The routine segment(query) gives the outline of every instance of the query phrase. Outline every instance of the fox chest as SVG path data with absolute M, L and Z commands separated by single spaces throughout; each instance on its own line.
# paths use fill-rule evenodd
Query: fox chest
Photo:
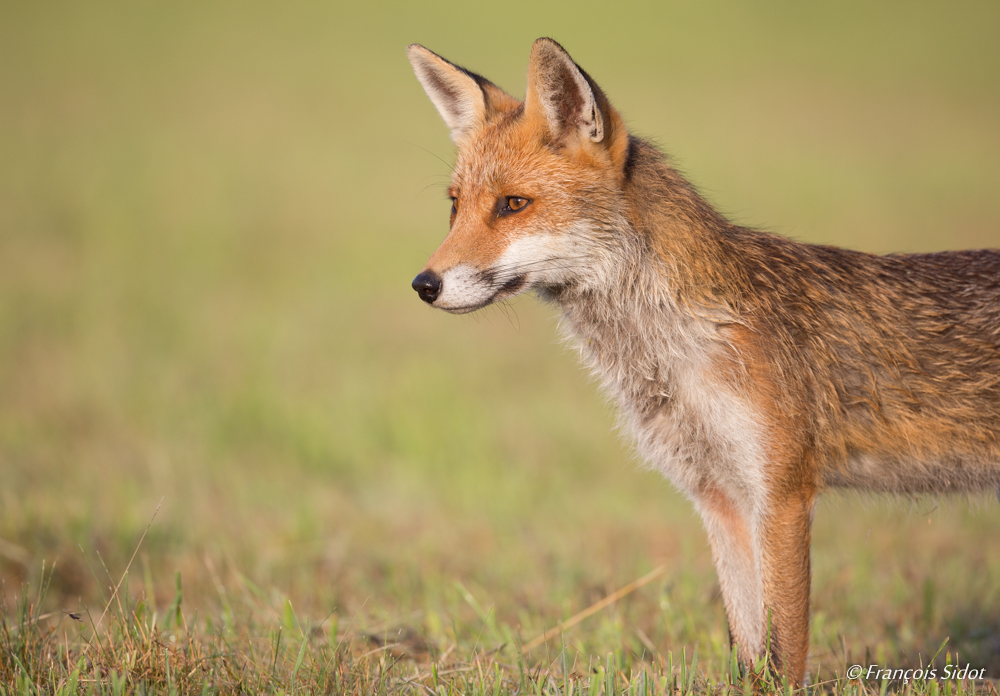
M 639 340 L 639 333 L 612 332 L 618 340 L 608 340 L 606 333 L 591 326 L 571 333 L 584 362 L 597 377 L 617 407 L 620 426 L 644 461 L 667 476 L 679 488 L 690 496 L 710 487 L 719 487 L 742 497 L 755 497 L 765 485 L 761 422 L 749 404 L 720 383 L 713 371 L 710 344 L 685 340 L 677 336 L 661 336 L 659 342 L 653 344 Z

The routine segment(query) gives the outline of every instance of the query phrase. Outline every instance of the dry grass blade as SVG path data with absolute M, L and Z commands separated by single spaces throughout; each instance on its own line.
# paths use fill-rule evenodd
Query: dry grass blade
M 666 571 L 667 567 L 665 563 L 652 571 L 623 587 L 587 608 L 533 639 L 523 646 L 521 650 L 522 654 L 526 654 L 531 650 L 579 623 L 589 617 L 659 577 Z
M 163 496 L 159 502 L 137 545 L 119 581 L 116 585 L 112 595 L 108 600 L 100 618 L 95 625 L 95 630 L 100 626 L 112 604 L 117 598 L 121 585 L 128 573 L 142 543 L 162 505 L 164 498 Z

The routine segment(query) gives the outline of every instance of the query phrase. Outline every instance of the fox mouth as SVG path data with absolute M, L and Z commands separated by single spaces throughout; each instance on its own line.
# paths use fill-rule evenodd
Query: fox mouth
M 508 280 L 502 285 L 490 296 L 481 302 L 473 304 L 455 307 L 445 306 L 439 307 L 452 314 L 463 314 L 476 311 L 496 302 L 513 296 L 524 290 L 527 283 L 527 274 L 520 274 Z
M 527 278 L 526 274 L 520 274 L 507 281 L 494 296 L 491 301 L 498 299 L 501 296 L 507 297 L 518 293 L 523 289 L 527 282 Z

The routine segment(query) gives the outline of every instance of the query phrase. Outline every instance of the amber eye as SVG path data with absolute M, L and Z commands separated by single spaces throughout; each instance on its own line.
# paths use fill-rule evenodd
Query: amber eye
M 497 212 L 499 216 L 508 215 L 517 212 L 523 209 L 532 202 L 531 199 L 517 196 L 507 196 L 499 199 Z

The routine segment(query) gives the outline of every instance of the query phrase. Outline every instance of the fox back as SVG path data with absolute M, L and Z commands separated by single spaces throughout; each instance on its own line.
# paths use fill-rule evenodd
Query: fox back
M 560 308 L 564 332 L 617 403 L 623 425 L 646 462 L 662 471 L 691 499 L 705 522 L 724 595 L 731 634 L 746 665 L 771 646 L 771 666 L 802 682 L 808 647 L 809 531 L 816 497 L 824 488 L 841 487 L 904 493 L 1000 490 L 1000 252 L 992 250 L 881 256 L 797 242 L 732 224 L 713 209 L 652 145 L 631 135 L 602 91 L 556 42 L 541 38 L 532 47 L 525 101 L 516 100 L 485 79 L 414 44 L 408 52 L 418 77 L 450 129 L 459 151 L 448 196 L 453 201 L 449 234 L 412 284 L 424 301 L 453 313 L 469 312 L 529 290 Z

